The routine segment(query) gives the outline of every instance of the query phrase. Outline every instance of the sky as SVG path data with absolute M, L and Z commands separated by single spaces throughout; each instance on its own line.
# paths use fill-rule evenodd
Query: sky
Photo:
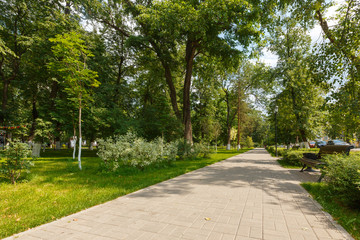
M 276 66 L 277 60 L 277 56 L 272 53 L 266 48 L 261 52 L 263 52 L 263 56 L 259 59 L 267 65 L 272 67 Z M 316 44 L 314 43 L 319 42 L 322 40 L 322 30 L 319 24 L 315 24 L 314 28 L 309 31 L 309 35 L 310 35 L 312 40 L 312 44 Z M 334 0 L 335 4 L 333 7 L 329 8 L 327 12 L 325 13 L 325 17 L 331 17 L 335 16 L 337 8 L 340 7 L 338 6 L 346 1 L 344 0 Z M 330 28 L 334 23 L 334 22 L 330 20 L 328 22 Z

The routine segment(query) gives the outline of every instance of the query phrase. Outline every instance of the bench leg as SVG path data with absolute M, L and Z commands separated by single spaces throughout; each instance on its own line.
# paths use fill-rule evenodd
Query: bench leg
M 321 175 L 317 181 L 318 182 L 320 183 L 324 176 L 324 174 L 321 174 Z
M 304 164 L 302 170 L 301 168 L 300 172 L 303 172 L 305 167 L 306 167 L 306 164 Z

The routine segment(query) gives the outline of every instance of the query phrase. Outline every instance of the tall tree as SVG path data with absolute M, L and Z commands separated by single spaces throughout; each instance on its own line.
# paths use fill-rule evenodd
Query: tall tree
M 82 170 L 81 161 L 82 131 L 82 110 L 87 101 L 91 101 L 91 97 L 89 93 L 92 87 L 98 87 L 99 83 L 96 79 L 98 75 L 95 71 L 88 69 L 87 65 L 87 61 L 89 57 L 93 56 L 91 52 L 87 48 L 79 33 L 72 32 L 61 35 L 58 35 L 54 38 L 48 39 L 55 44 L 52 48 L 56 59 L 49 64 L 49 68 L 60 73 L 64 79 L 65 90 L 69 95 L 69 99 L 77 104 L 78 110 L 78 121 L 79 143 L 79 153 L 78 155 L 79 169 Z
M 278 64 L 275 69 L 275 75 L 279 85 L 278 93 L 274 100 L 274 105 L 279 106 L 279 128 L 286 129 L 283 136 L 289 136 L 286 141 L 294 142 L 294 136 L 290 137 L 288 133 L 292 133 L 299 137 L 301 142 L 306 143 L 308 138 L 316 136 L 316 127 L 321 121 L 320 107 L 323 103 L 323 99 L 324 93 L 321 87 L 315 84 L 314 78 L 315 76 L 311 68 L 309 50 L 310 52 L 310 37 L 306 35 L 305 30 L 301 27 L 292 19 L 285 17 L 278 23 L 280 23 L 273 34 L 271 50 L 279 56 Z
M 181 1 L 177 0 L 136 2 L 125 0 L 123 7 L 117 2 L 109 1 L 104 9 L 114 14 L 109 14 L 110 17 L 102 17 L 100 21 L 115 29 L 124 36 L 129 36 L 132 41 L 143 47 L 148 47 L 154 51 L 164 70 L 164 74 L 168 87 L 173 110 L 178 119 L 183 121 L 184 129 L 184 137 L 187 141 L 192 142 L 191 105 L 190 96 L 193 71 L 196 56 L 205 53 L 220 57 L 224 60 L 234 58 L 241 52 L 237 46 L 242 46 L 242 50 L 259 39 L 261 32 L 259 24 L 267 21 L 272 14 L 275 4 L 271 1 L 266 1 L 261 4 L 256 1 L 249 2 L 224 0 L 220 1 L 210 0 L 198 2 L 194 1 Z M 178 105 L 173 71 L 177 61 L 177 55 L 182 57 L 182 68 L 184 72 L 181 97 L 183 110 L 181 116 Z M 141 34 L 134 36 L 125 25 L 122 17 L 115 13 L 115 8 L 124 10 L 124 6 L 138 24 L 137 29 Z

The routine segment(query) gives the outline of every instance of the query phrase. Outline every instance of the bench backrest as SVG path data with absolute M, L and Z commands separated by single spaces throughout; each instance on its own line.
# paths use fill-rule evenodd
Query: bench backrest
M 319 152 L 318 155 L 320 157 L 324 155 L 331 154 L 344 154 L 349 155 L 350 149 L 354 148 L 352 147 L 354 146 L 344 145 L 326 145 L 321 147 Z

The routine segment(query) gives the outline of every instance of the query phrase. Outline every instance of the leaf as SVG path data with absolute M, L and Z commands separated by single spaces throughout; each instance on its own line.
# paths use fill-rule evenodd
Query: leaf
M 210 221 L 212 219 L 207 217 L 206 217 L 204 218 L 206 221 Z

